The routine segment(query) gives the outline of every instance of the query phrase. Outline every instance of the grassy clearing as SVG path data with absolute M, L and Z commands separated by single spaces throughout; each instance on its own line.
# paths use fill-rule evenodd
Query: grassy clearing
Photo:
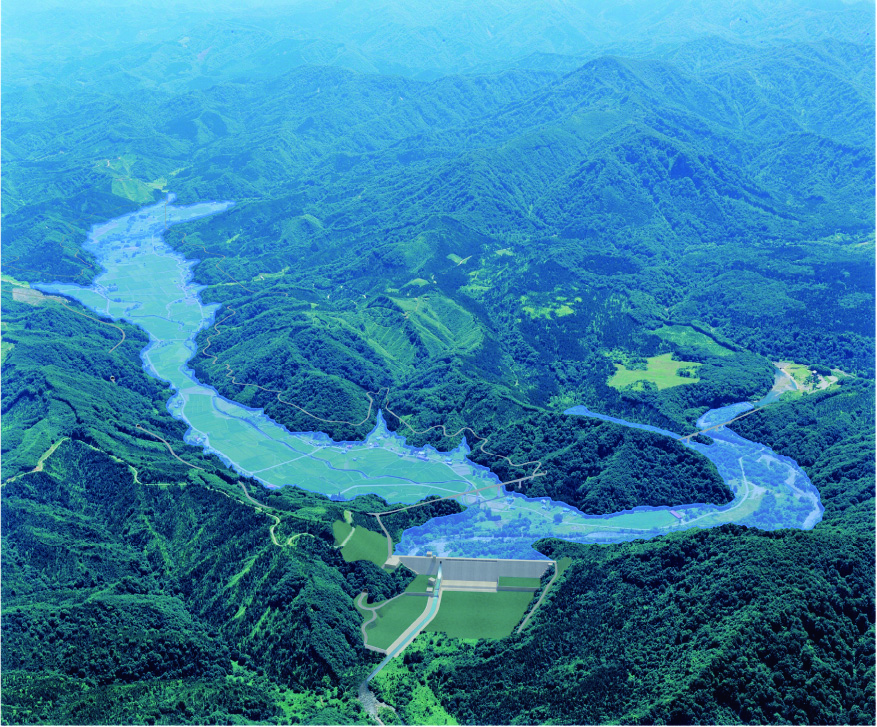
M 506 591 L 490 593 L 452 591 L 443 593 L 441 605 L 435 619 L 425 628 L 426 632 L 442 632 L 454 637 L 464 639 L 498 639 L 509 635 L 523 616 L 533 597 L 533 593 Z
M 680 385 L 698 382 L 697 370 L 702 364 L 691 362 L 673 360 L 672 355 L 668 353 L 646 359 L 647 365 L 645 370 L 630 369 L 623 364 L 615 363 L 616 373 L 607 382 L 612 388 L 620 389 L 630 386 L 641 386 L 643 382 L 649 382 L 653 384 L 660 390 Z M 679 376 L 678 371 L 683 369 L 692 373 L 689 377 Z
M 562 575 L 565 570 L 572 564 L 572 560 L 569 556 L 556 560 L 557 564 L 558 575 Z
M 780 362 L 781 367 L 787 374 L 793 378 L 800 389 L 805 390 L 809 389 L 812 384 L 812 372 L 808 367 L 801 364 L 797 364 L 792 362 Z
M 360 560 L 366 560 L 374 563 L 380 567 L 387 561 L 387 540 L 385 535 L 368 530 L 362 527 L 358 527 L 351 538 L 341 551 L 342 557 L 348 562 Z M 338 521 L 341 525 L 345 524 Z M 335 528 L 333 524 L 333 533 Z
M 319 506 L 312 507 L 303 507 L 297 510 L 296 513 L 297 517 L 312 520 L 319 520 L 326 512 L 326 508 Z
M 257 282 L 264 279 L 275 279 L 283 277 L 289 270 L 289 266 L 285 266 L 282 270 L 272 273 L 267 272 L 259 273 L 252 278 L 252 282 Z
M 144 204 L 154 201 L 154 194 L 156 190 L 164 192 L 167 188 L 167 177 L 162 177 L 150 182 L 145 182 L 133 176 L 132 170 L 137 160 L 136 156 L 132 154 L 124 154 L 114 159 L 100 160 L 96 163 L 96 169 L 113 176 L 111 190 L 113 194 L 130 200 L 139 204 Z M 180 172 L 182 168 L 171 173 L 171 177 Z
M 421 340 L 432 352 L 437 353 L 450 349 L 472 351 L 482 344 L 484 336 L 482 330 L 473 316 L 458 304 L 446 297 L 436 294 L 416 299 L 393 298 L 394 302 L 407 313 L 409 322 L 414 325 Z M 392 332 L 407 349 L 412 346 L 400 327 Z
M 581 298 L 576 296 L 571 302 L 567 296 L 557 296 L 554 301 L 547 301 L 542 304 L 537 303 L 532 300 L 532 296 L 523 295 L 520 299 L 522 306 L 522 310 L 532 319 L 544 318 L 550 320 L 556 317 L 558 318 L 574 314 L 575 311 L 571 304 L 583 302 Z
M 478 298 L 485 292 L 493 289 L 492 274 L 491 269 L 483 264 L 478 269 L 467 271 L 468 283 L 464 286 L 459 290 L 473 297 Z
M 429 576 L 425 574 L 420 574 L 415 577 L 414 581 L 404 590 L 409 593 L 425 593 L 428 585 Z
M 111 188 L 112 194 L 128 199 L 139 204 L 147 204 L 154 201 L 154 192 L 156 189 L 163 190 L 165 182 L 161 179 L 159 183 L 148 184 L 136 179 L 113 179 Z
M 354 528 L 348 523 L 340 521 L 335 521 L 332 525 L 336 546 L 340 545 Z
M 776 362 L 775 364 L 795 381 L 798 387 L 796 391 L 788 392 L 782 396 L 787 399 L 796 398 L 813 392 L 827 389 L 835 385 L 840 378 L 846 378 L 845 374 L 838 370 L 833 370 L 832 375 L 826 376 L 817 373 L 808 366 L 791 362 Z
M 320 229 L 324 229 L 324 225 L 321 220 L 314 216 L 308 213 L 301 215 L 301 219 L 305 220 L 309 222 Z
M 0 274 L 0 280 L 1 280 L 15 286 L 28 288 L 31 286 L 26 282 L 20 281 L 9 275 L 5 274 Z
M 378 619 L 366 629 L 369 645 L 385 649 L 389 647 L 423 612 L 429 600 L 425 597 L 409 595 L 403 595 L 377 610 Z
M 541 584 L 540 578 L 526 577 L 500 576 L 498 580 L 498 587 L 514 587 L 539 588 Z
M 654 331 L 653 334 L 674 344 L 700 349 L 713 355 L 728 356 L 733 354 L 732 350 L 720 344 L 710 337 L 689 326 L 679 325 L 665 326 Z

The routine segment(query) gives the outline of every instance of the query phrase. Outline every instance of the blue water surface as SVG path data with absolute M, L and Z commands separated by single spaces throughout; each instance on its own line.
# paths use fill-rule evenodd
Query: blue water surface
M 682 443 L 710 459 L 734 494 L 734 501 L 724 506 L 684 503 L 668 507 L 641 507 L 619 513 L 588 515 L 569 505 L 546 498 L 529 498 L 504 486 L 490 470 L 471 461 L 465 437 L 454 451 L 443 453 L 429 447 L 410 447 L 400 435 L 389 432 L 379 411 L 375 428 L 362 442 L 334 442 L 322 432 L 290 432 L 263 412 L 223 397 L 214 388 L 199 381 L 187 363 L 197 353 L 196 335 L 213 322 L 218 305 L 204 305 L 191 273 L 195 260 L 188 260 L 167 245 L 162 238 L 166 227 L 222 212 L 232 205 L 228 202 L 209 202 L 179 208 L 167 201 L 93 227 L 85 246 L 104 268 L 90 287 L 61 283 L 34 285 L 42 290 L 75 298 L 99 313 L 136 324 L 148 332 L 151 341 L 141 354 L 146 371 L 170 384 L 175 392 L 167 406 L 172 415 L 189 424 L 186 441 L 214 454 L 243 475 L 253 477 L 269 487 L 296 486 L 342 501 L 373 492 L 391 503 L 415 503 L 430 495 L 457 497 L 467 508 L 461 514 L 438 518 L 406 531 L 396 549 L 396 554 L 424 554 L 427 550 L 443 555 L 501 558 L 544 558 L 531 547 L 539 538 L 554 537 L 585 543 L 611 543 L 651 537 L 692 527 L 713 527 L 730 521 L 770 529 L 785 527 L 812 528 L 823 516 L 818 491 L 795 462 L 724 428 L 708 432 L 714 444 Z M 677 433 L 592 412 L 582 405 L 566 410 L 569 416 L 585 416 L 678 439 Z M 745 402 L 706 412 L 697 423 L 700 428 L 723 423 L 753 406 Z

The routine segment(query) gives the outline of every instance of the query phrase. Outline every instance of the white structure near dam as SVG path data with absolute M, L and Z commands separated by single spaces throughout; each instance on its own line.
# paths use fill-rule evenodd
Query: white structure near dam
M 418 556 L 394 555 L 387 561 L 387 565 L 392 566 L 404 565 L 418 575 L 436 576 L 440 564 L 443 570 L 442 590 L 447 591 L 470 591 L 493 592 L 500 590 L 518 590 L 535 591 L 537 586 L 500 585 L 500 578 L 526 578 L 539 579 L 553 565 L 553 561 L 543 560 L 523 560 L 445 557 L 441 556 Z

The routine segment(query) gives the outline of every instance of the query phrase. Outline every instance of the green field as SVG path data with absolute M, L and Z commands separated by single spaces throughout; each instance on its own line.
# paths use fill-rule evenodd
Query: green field
M 21 287 L 29 288 L 30 284 L 26 282 L 22 282 L 7 274 L 0 274 L 0 280 L 4 281 L 16 286 Z
M 725 356 L 731 355 L 733 351 L 717 342 L 709 336 L 689 326 L 679 325 L 665 326 L 651 332 L 661 338 L 681 346 L 688 346 L 700 349 L 714 355 Z
M 349 524 L 339 520 L 334 522 L 332 526 L 335 539 L 335 545 L 337 546 L 341 544 L 354 528 Z
M 572 559 L 568 557 L 565 557 L 557 560 L 557 565 L 558 575 L 562 575 L 565 570 L 572 564 Z
M 419 336 L 428 349 L 436 352 L 451 349 L 470 351 L 477 349 L 483 343 L 484 335 L 476 320 L 469 312 L 449 298 L 436 294 L 417 299 L 397 298 L 392 299 L 407 316 L 407 320 L 416 328 Z M 402 337 L 399 343 L 407 348 L 411 344 L 407 337 Z M 412 280 L 408 285 L 419 284 Z
M 831 384 L 835 383 L 838 377 L 834 376 L 825 377 L 814 372 L 809 365 L 790 362 L 781 362 L 780 364 L 783 370 L 792 377 L 801 391 L 808 393 L 818 389 L 828 388 Z
M 360 560 L 368 560 L 379 566 L 383 566 L 387 559 L 387 540 L 385 535 L 357 526 L 352 537 L 341 551 L 342 557 L 348 562 Z M 339 521 L 338 525 L 345 525 Z M 337 533 L 333 524 L 333 531 Z
M 147 204 L 154 201 L 154 191 L 157 190 L 161 191 L 163 186 L 160 182 L 149 184 L 137 179 L 113 179 L 111 187 L 112 193 L 130 200 L 139 204 Z
M 132 170 L 138 160 L 134 154 L 124 154 L 114 159 L 102 160 L 97 163 L 96 168 L 103 173 L 112 175 L 111 190 L 113 194 L 123 197 L 139 204 L 146 204 L 155 200 L 155 191 L 166 191 L 167 177 L 162 177 L 151 182 L 145 182 L 133 176 Z M 176 170 L 172 175 L 182 170 Z
M 475 639 L 479 638 L 498 639 L 509 635 L 523 616 L 533 597 L 531 593 L 508 591 L 492 593 L 466 592 L 443 592 L 439 612 L 431 623 L 425 628 L 425 632 L 443 632 L 453 637 L 464 639 Z
M 425 593 L 430 576 L 423 574 L 419 574 L 415 578 L 405 589 L 407 593 Z
M 703 364 L 691 362 L 673 360 L 672 354 L 666 353 L 646 359 L 648 367 L 644 370 L 629 369 L 623 364 L 615 363 L 616 372 L 607 382 L 612 388 L 620 389 L 635 385 L 641 382 L 649 382 L 655 385 L 660 390 L 684 384 L 695 383 L 699 381 L 695 371 Z M 693 372 L 690 377 L 681 377 L 677 372 L 681 369 L 687 369 Z
M 386 649 L 422 614 L 427 605 L 429 598 L 409 595 L 404 595 L 389 602 L 377 611 L 378 619 L 369 626 L 366 630 L 369 645 Z
M 500 576 L 498 580 L 499 587 L 526 587 L 535 589 L 540 587 L 541 583 L 540 578 L 524 577 Z
M 538 299 L 543 300 L 544 296 L 531 295 L 527 295 L 521 296 L 520 300 L 522 305 L 522 310 L 532 319 L 544 318 L 550 320 L 554 317 L 561 318 L 575 313 L 574 304 L 582 302 L 582 298 L 576 296 L 570 304 L 568 296 L 561 295 L 556 297 L 553 302 L 545 300 L 543 305 L 532 302 Z
M 783 368 L 795 381 L 800 389 L 806 389 L 812 386 L 812 372 L 808 366 L 791 362 L 792 363 L 784 363 Z

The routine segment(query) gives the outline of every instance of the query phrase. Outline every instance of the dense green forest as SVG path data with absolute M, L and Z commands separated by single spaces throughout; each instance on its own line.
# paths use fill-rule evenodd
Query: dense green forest
M 855 382 L 841 389 L 769 408 L 740 421 L 734 428 L 802 462 L 826 505 L 824 520 L 812 532 L 781 530 L 768 533 L 735 525 L 600 548 L 544 540 L 536 547 L 555 558 L 572 557 L 572 562 L 548 596 L 548 604 L 523 634 L 498 642 L 464 643 L 421 636 L 405 659 L 405 674 L 385 683 L 405 715 L 418 706 L 408 702 L 423 683 L 461 723 L 486 724 L 572 723 L 683 724 L 723 723 L 868 724 L 874 723 L 875 633 L 874 572 L 874 386 Z
M 178 201 L 235 200 L 227 213 L 171 229 L 165 238 L 190 259 L 205 302 L 219 303 L 215 326 L 202 330 L 191 366 L 201 380 L 297 431 L 323 430 L 337 440 L 363 438 L 375 424 L 376 402 L 390 427 L 412 443 L 451 449 L 465 436 L 473 459 L 506 480 L 541 471 L 521 492 L 562 500 L 594 515 L 642 505 L 730 502 L 731 493 L 709 461 L 665 437 L 562 413 L 573 404 L 686 434 L 709 408 L 763 397 L 774 384 L 775 361 L 794 361 L 839 379 L 826 391 L 786 398 L 734 424 L 735 431 L 799 462 L 819 490 L 826 513 L 812 532 L 730 526 L 605 547 L 543 541 L 536 546 L 549 557 L 572 559 L 525 630 L 502 640 L 469 642 L 423 634 L 372 688 L 408 723 L 743 723 L 874 724 L 874 5 L 869 2 L 608 0 L 547 4 L 533 0 L 422 2 L 275 3 L 147 4 L 6 2 L 2 34 L 2 272 L 16 281 L 90 283 L 100 268 L 82 247 L 91 226 L 176 194 Z M 379 658 L 364 649 L 354 597 L 390 598 L 412 578 L 339 555 L 331 527 L 348 512 L 357 526 L 374 527 L 377 495 L 342 503 L 290 488 L 269 492 L 183 441 L 185 426 L 167 413 L 168 388 L 142 371 L 143 331 L 99 322 L 81 306 L 44 297 L 6 276 L 2 285 L 2 723 L 366 723 L 356 688 Z M 386 518 L 390 536 L 460 507 L 443 500 Z M 650 372 L 650 360 L 671 355 L 664 379 Z M 610 384 L 619 366 L 632 373 L 633 385 Z
M 332 524 L 346 509 L 365 513 L 386 505 L 372 496 L 340 505 L 295 489 L 272 492 L 238 478 L 214 459 L 181 441 L 184 427 L 164 411 L 167 392 L 141 370 L 138 351 L 146 343 L 144 334 L 126 325 L 126 342 L 110 354 L 119 333 L 44 299 L 37 306 L 15 301 L 6 282 L 2 285 L 3 341 L 14 346 L 5 356 L 3 374 L 3 719 L 5 723 L 247 723 L 258 721 L 341 724 L 366 720 L 355 698 L 357 668 L 367 664 L 352 598 L 365 589 L 376 598 L 393 596 L 408 583 L 401 570 L 391 575 L 364 560 L 347 564 L 333 546 Z M 161 442 L 137 429 L 137 424 L 164 437 L 188 466 L 172 456 Z
M 651 542 L 596 549 L 552 543 L 547 551 L 573 557 L 573 563 L 553 590 L 550 603 L 524 635 L 495 643 L 434 645 L 423 635 L 407 660 L 408 675 L 403 687 L 396 689 L 404 718 L 406 701 L 422 682 L 461 723 L 482 724 L 716 723 L 873 724 L 874 631 L 872 589 L 874 559 L 872 538 L 824 532 L 814 534 L 749 532 L 739 526 L 724 526 L 716 530 L 667 537 Z
M 360 664 L 369 662 L 358 643 L 358 619 L 350 597 L 362 589 L 388 597 L 406 584 L 366 562 L 345 563 L 331 547 L 331 523 L 344 507 L 367 513 L 377 504 L 370 498 L 341 505 L 295 490 L 264 492 L 248 484 L 266 510 L 257 513 L 222 466 L 181 441 L 181 425 L 153 407 L 165 393 L 130 360 L 145 342 L 137 330 L 126 326 L 126 342 L 109 355 L 118 333 L 45 300 L 36 307 L 11 299 L 11 286 L 3 284 L 4 342 L 13 344 L 4 361 L 3 430 L 24 431 L 38 390 L 44 408 L 69 407 L 70 417 L 52 416 L 19 461 L 4 456 L 3 538 L 4 720 L 10 722 L 343 722 L 364 720 L 350 692 Z M 422 637 L 405 661 L 413 688 L 423 679 L 448 712 L 465 722 L 734 721 L 752 722 L 867 723 L 873 720 L 873 552 L 873 387 L 854 381 L 832 391 L 770 408 L 739 422 L 740 431 L 802 461 L 822 494 L 827 516 L 814 532 L 761 533 L 734 526 L 600 549 L 547 541 L 543 552 L 574 559 L 525 635 L 472 646 L 441 637 Z M 195 470 L 170 457 L 163 445 L 136 432 L 137 423 L 162 434 Z M 270 541 L 270 514 L 280 517 L 278 540 L 295 539 L 294 547 L 279 548 Z M 55 442 L 60 442 L 36 473 L 28 471 Z M 13 439 L 12 455 L 25 446 Z

